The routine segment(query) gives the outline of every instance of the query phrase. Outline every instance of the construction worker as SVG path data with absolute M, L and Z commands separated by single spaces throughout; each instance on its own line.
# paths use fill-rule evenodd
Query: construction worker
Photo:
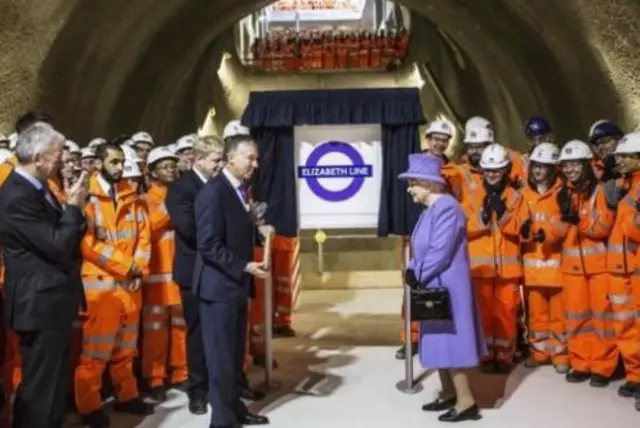
M 551 127 L 546 118 L 539 116 L 535 116 L 528 118 L 525 124 L 524 131 L 527 138 L 527 147 L 529 153 L 539 144 L 544 143 L 554 143 L 554 135 Z
M 140 399 L 133 370 L 133 361 L 137 353 L 137 343 L 141 304 L 141 290 L 143 279 L 148 277 L 151 246 L 150 238 L 151 232 L 145 208 L 136 194 L 135 189 L 122 180 L 125 157 L 121 147 L 112 143 L 104 143 L 97 147 L 96 154 L 99 172 L 89 179 L 89 200 L 85 209 L 88 226 L 81 247 L 83 256 L 82 277 L 87 303 L 87 313 L 83 328 L 83 352 L 75 372 L 75 386 L 76 406 L 84 424 L 93 428 L 109 426 L 109 417 L 102 411 L 100 393 L 103 373 L 108 363 L 117 401 L 114 410 L 139 415 L 149 414 L 153 409 Z
M 634 221 L 637 211 L 637 205 L 640 198 L 640 133 L 632 133 L 625 136 L 618 142 L 614 152 L 618 170 L 625 181 L 622 187 L 617 187 L 616 219 L 610 234 L 607 247 L 607 267 L 609 290 L 609 297 L 612 306 L 614 326 L 616 334 L 617 346 L 623 361 L 626 373 L 626 382 L 618 388 L 618 395 L 632 398 L 636 393 L 640 394 L 640 328 L 638 321 L 638 299 L 634 299 L 634 285 L 632 281 L 637 264 L 638 234 L 635 230 Z
M 528 184 L 523 190 L 523 202 L 519 216 L 524 220 L 520 230 L 525 293 L 527 313 L 529 357 L 525 362 L 525 366 L 532 367 L 552 363 L 558 373 L 565 374 L 569 371 L 569 364 L 566 343 L 565 324 L 561 270 L 562 245 L 567 229 L 566 225 L 560 221 L 560 213 L 557 203 L 557 193 L 562 185 L 556 171 L 560 150 L 552 143 L 540 143 L 533 150 L 529 158 L 529 169 Z
M 612 321 L 613 315 L 609 294 L 609 282 L 606 274 L 607 252 L 606 242 L 614 222 L 615 214 L 607 205 L 603 189 L 598 183 L 591 166 L 593 155 L 589 146 L 581 140 L 571 140 L 562 147 L 559 160 L 566 184 L 556 194 L 562 222 L 569 226 L 563 243 L 562 276 L 566 314 L 567 343 L 571 370 L 566 376 L 567 382 L 576 383 L 589 380 L 592 387 L 606 387 L 616 367 L 618 358 Z
M 195 154 L 193 148 L 196 139 L 196 135 L 190 134 L 182 137 L 175 143 L 174 152 L 178 159 L 178 166 L 180 171 L 186 171 L 191 169 L 193 165 L 195 158 Z
M 151 150 L 155 145 L 153 139 L 149 133 L 141 131 L 131 136 L 131 144 L 138 154 L 144 165 Z
M 156 147 L 150 151 L 147 161 L 151 185 L 146 195 L 147 208 L 151 230 L 152 252 L 149 277 L 144 281 L 143 291 L 142 342 L 142 374 L 150 388 L 150 397 L 157 401 L 166 401 L 165 379 L 170 387 L 180 388 L 187 379 L 186 342 L 186 326 L 183 314 L 180 291 L 173 279 L 173 264 L 175 252 L 175 238 L 173 226 L 165 202 L 168 186 L 178 178 L 178 157 L 165 147 Z M 167 376 L 167 365 L 170 370 Z
M 484 149 L 479 164 L 483 172 L 482 186 L 472 194 L 475 201 L 469 203 L 468 222 L 468 232 L 470 259 L 472 268 L 472 276 L 479 300 L 479 306 L 485 338 L 490 353 L 483 359 L 481 366 L 483 371 L 491 373 L 504 373 L 509 372 L 514 361 L 517 335 L 517 308 L 519 301 L 519 285 L 522 272 L 520 261 L 519 237 L 521 222 L 519 217 L 522 195 L 510 185 L 508 173 L 511 163 L 508 152 L 503 146 L 494 143 Z
M 61 182 L 64 189 L 71 187 L 75 183 L 82 172 L 81 161 L 81 157 L 82 153 L 80 147 L 74 142 L 68 139 L 65 143 L 62 158 L 63 164 L 61 170 Z
M 619 175 L 616 171 L 616 161 L 614 156 L 614 152 L 619 141 L 623 135 L 622 130 L 615 124 L 607 120 L 599 120 L 592 125 L 589 132 L 589 142 L 594 153 L 596 155 L 592 163 L 596 177 L 602 182 L 619 179 Z
M 86 171 L 91 175 L 96 171 L 96 165 L 95 150 L 89 147 L 81 148 L 81 158 L 80 160 L 81 168 Z

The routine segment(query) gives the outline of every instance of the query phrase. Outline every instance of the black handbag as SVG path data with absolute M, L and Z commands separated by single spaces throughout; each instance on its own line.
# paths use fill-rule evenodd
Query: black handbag
M 420 285 L 412 269 L 408 269 L 405 273 L 405 283 L 409 286 L 410 292 L 410 319 L 413 321 L 453 321 L 453 313 L 450 293 L 448 289 L 440 285 L 436 288 L 420 289 Z

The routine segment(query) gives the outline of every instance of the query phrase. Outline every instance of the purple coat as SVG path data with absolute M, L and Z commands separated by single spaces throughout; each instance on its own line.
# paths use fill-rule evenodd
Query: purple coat
M 421 364 L 425 367 L 440 369 L 474 367 L 479 364 L 480 357 L 486 354 L 486 345 L 484 341 L 474 292 L 471 279 L 465 216 L 456 200 L 451 195 L 443 195 L 427 209 L 423 211 L 413 231 L 411 239 L 412 258 L 409 265 L 415 272 L 418 279 L 423 288 L 442 286 L 448 289 L 451 297 L 453 313 L 453 323 L 437 323 L 423 322 L 420 326 L 420 341 L 419 352 Z

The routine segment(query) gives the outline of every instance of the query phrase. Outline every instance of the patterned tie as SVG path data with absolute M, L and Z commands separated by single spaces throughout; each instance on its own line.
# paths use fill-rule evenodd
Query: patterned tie
M 247 204 L 248 202 L 248 196 L 246 188 L 244 185 L 239 185 L 237 188 L 237 189 L 241 196 L 244 203 Z

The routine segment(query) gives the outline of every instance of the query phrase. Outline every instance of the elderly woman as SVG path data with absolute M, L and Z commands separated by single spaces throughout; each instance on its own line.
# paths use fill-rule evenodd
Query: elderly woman
M 408 268 L 413 270 L 420 288 L 425 289 L 441 287 L 449 291 L 453 317 L 450 321 L 421 322 L 419 352 L 421 364 L 425 367 L 437 369 L 442 385 L 434 401 L 423 406 L 423 411 L 445 411 L 438 419 L 444 422 L 454 422 L 480 419 L 479 409 L 470 391 L 467 374 L 470 369 L 478 366 L 480 359 L 486 352 L 471 281 L 466 231 L 466 218 L 455 198 L 446 193 L 446 183 L 441 174 L 442 160 L 436 157 L 422 154 L 409 155 L 409 169 L 398 178 L 408 181 L 408 191 L 414 202 L 426 206 L 413 231 L 411 239 L 412 258 Z

